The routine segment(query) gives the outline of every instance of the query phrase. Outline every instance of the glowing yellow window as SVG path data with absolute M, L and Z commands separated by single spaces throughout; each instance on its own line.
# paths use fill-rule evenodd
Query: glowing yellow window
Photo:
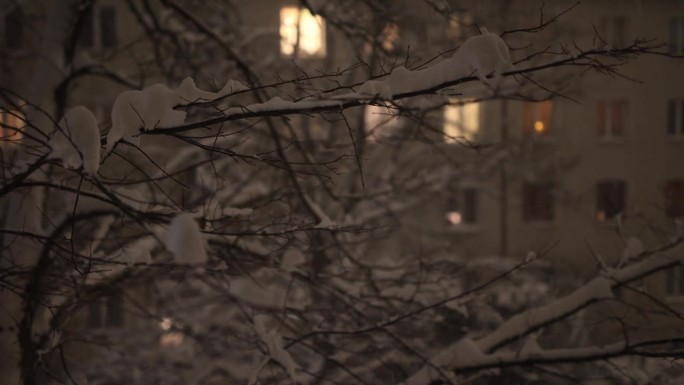
M 480 128 L 479 119 L 480 108 L 478 103 L 470 102 L 465 104 L 451 105 L 446 106 L 444 110 L 444 139 L 446 143 L 455 143 L 475 140 Z
M 16 143 L 20 142 L 23 136 L 21 131 L 26 124 L 24 116 L 19 110 L 5 110 L 0 107 L 0 144 L 11 143 Z
M 525 103 L 523 107 L 523 133 L 526 135 L 533 135 L 542 137 L 549 136 L 551 132 L 553 103 L 549 99 L 549 101 Z
M 282 7 L 280 13 L 280 34 L 281 42 L 280 47 L 282 55 L 315 58 L 320 58 L 326 56 L 326 49 L 325 22 L 322 17 L 312 15 L 308 9 L 296 7 Z

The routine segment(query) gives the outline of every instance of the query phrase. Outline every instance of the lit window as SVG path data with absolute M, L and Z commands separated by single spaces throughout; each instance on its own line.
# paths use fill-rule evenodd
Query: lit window
M 684 217 L 684 179 L 668 180 L 665 185 L 665 207 L 666 215 L 670 217 L 679 218 Z
M 449 27 L 447 33 L 450 39 L 457 41 L 464 40 L 467 33 L 468 29 L 472 27 L 474 23 L 471 14 L 466 12 L 453 12 L 449 17 Z
M 680 296 L 684 295 L 684 269 L 681 265 L 677 265 L 667 271 L 667 294 L 673 296 Z
M 280 22 L 281 54 L 288 56 L 293 56 L 313 58 L 320 58 L 326 56 L 326 49 L 325 22 L 322 17 L 312 15 L 308 9 L 295 7 L 283 7 L 280 12 Z
M 164 317 L 160 323 L 160 327 L 164 332 L 161 336 L 160 341 L 160 345 L 164 348 L 168 348 L 177 347 L 183 343 L 184 339 L 184 335 L 182 332 L 171 329 L 182 327 L 182 325 L 178 325 L 178 322 L 174 323 L 169 317 Z
M 112 6 L 101 6 L 96 8 L 84 18 L 84 23 L 81 30 L 79 43 L 85 48 L 117 48 L 118 42 L 116 16 L 116 9 Z
M 23 46 L 24 36 L 24 15 L 22 10 L 19 6 L 15 6 L 12 10 L 5 15 L 4 20 L 4 43 L 7 48 L 14 49 L 20 48 Z
M 626 46 L 626 36 L 625 38 L 627 21 L 625 17 L 602 17 L 600 21 L 599 32 L 602 39 L 612 48 L 620 48 Z
M 597 221 L 602 222 L 611 219 L 625 210 L 626 206 L 626 183 L 623 181 L 613 180 L 615 181 L 604 181 L 597 184 L 596 194 L 596 200 L 597 204 L 596 209 L 596 217 Z
M 680 54 L 684 53 L 684 17 L 675 17 L 670 19 L 669 24 L 669 32 L 668 30 L 669 37 L 668 46 L 668 50 L 670 54 Z
M 554 202 L 553 185 L 549 183 L 536 184 L 528 183 L 523 186 L 522 212 L 523 220 L 526 221 L 552 221 L 554 218 Z
M 123 296 L 120 291 L 116 291 L 111 294 L 92 302 L 88 306 L 88 314 L 87 323 L 89 327 L 94 328 L 117 327 L 123 326 L 124 322 Z
M 673 136 L 684 137 L 684 99 L 669 99 L 667 109 L 667 135 Z
M 8 110 L 0 109 L 0 143 L 4 144 L 9 143 L 16 143 L 20 142 L 23 136 L 22 134 L 22 130 L 25 125 L 25 120 L 24 116 L 20 111 L 14 110 Z
M 597 121 L 596 132 L 598 137 L 603 138 L 613 138 L 622 137 L 625 135 L 627 118 L 627 102 L 623 100 L 614 100 L 612 101 L 601 101 L 597 102 Z
M 468 102 L 455 105 L 449 105 L 444 108 L 444 139 L 446 143 L 456 143 L 464 141 L 471 141 L 475 140 L 479 131 L 480 112 L 479 103 Z
M 453 225 L 471 225 L 477 223 L 478 203 L 478 193 L 477 188 L 469 187 L 461 189 L 451 196 L 448 202 L 446 217 L 447 221 Z
M 535 136 L 544 137 L 549 136 L 552 128 L 552 118 L 553 102 L 549 100 L 550 101 L 536 102 L 528 102 L 523 105 L 523 134 L 530 136 Z
M 384 27 L 380 40 L 382 48 L 386 51 L 390 52 L 396 49 L 400 39 L 400 33 L 399 26 L 394 23 L 390 23 Z

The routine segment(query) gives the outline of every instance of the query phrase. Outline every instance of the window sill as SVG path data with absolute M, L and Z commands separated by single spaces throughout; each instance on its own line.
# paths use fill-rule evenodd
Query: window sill
M 527 221 L 523 220 L 523 225 L 527 227 L 533 228 L 544 229 L 549 229 L 555 226 L 555 222 L 552 220 L 529 220 Z
M 666 296 L 665 301 L 668 303 L 670 303 L 678 305 L 684 305 L 684 293 L 676 294 L 666 293 L 665 296 Z
M 523 136 L 523 140 L 530 143 L 537 144 L 552 144 L 557 142 L 557 138 L 551 134 L 544 136 L 534 135 L 530 135 L 528 134 Z
M 676 144 L 684 143 L 684 134 L 668 134 L 666 138 L 669 143 L 678 143 Z
M 447 226 L 448 228 L 448 232 L 453 233 L 462 233 L 467 234 L 480 232 L 481 228 L 479 224 L 460 224 L 456 225 L 452 224 L 448 224 Z
M 627 143 L 628 141 L 626 137 L 596 137 L 596 143 L 602 145 L 623 145 Z

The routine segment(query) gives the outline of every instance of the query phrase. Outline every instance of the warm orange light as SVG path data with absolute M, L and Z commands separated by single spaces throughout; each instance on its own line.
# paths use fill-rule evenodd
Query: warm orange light
M 539 133 L 543 133 L 545 130 L 545 126 L 543 122 L 539 120 L 536 120 L 534 124 L 534 128 L 535 132 Z
M 462 216 L 459 212 L 453 211 L 455 212 L 448 212 L 447 215 L 447 219 L 451 224 L 456 225 L 460 224 L 462 221 Z
M 597 221 L 602 222 L 604 222 L 606 219 L 606 213 L 602 210 L 601 210 L 597 212 Z
M 291 7 L 283 7 L 280 12 L 280 23 L 281 53 L 287 56 L 292 56 L 296 54 L 306 57 L 324 57 L 326 53 L 325 36 L 325 20 L 320 16 L 311 14 L 309 10 L 305 8 Z

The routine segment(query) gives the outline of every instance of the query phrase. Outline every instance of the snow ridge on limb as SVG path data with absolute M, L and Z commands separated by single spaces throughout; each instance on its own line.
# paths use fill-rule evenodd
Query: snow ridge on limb
M 206 252 L 204 239 L 197 223 L 190 213 L 179 213 L 171 222 L 163 240 L 165 246 L 169 251 L 173 253 L 175 261 L 180 264 L 200 265 L 205 264 L 209 260 Z
M 294 384 L 297 384 L 296 375 L 297 365 L 294 361 L 289 353 L 283 347 L 282 337 L 278 334 L 276 330 L 266 330 L 265 322 L 268 317 L 265 315 L 256 315 L 253 320 L 256 333 L 259 338 L 266 346 L 271 359 L 277 362 L 283 367 Z
M 409 70 L 402 66 L 397 68 L 383 80 L 370 80 L 362 84 L 359 89 L 358 94 L 373 97 L 379 97 L 386 100 L 391 99 L 393 94 L 400 94 L 422 89 L 428 89 L 453 80 L 475 75 L 488 86 L 496 88 L 499 84 L 504 71 L 513 69 L 509 51 L 505 42 L 496 34 L 489 32 L 485 29 L 481 35 L 473 36 L 466 40 L 452 56 L 430 67 L 414 71 Z M 354 95 L 340 95 L 338 98 L 350 97 L 354 98 Z M 491 82 L 487 76 L 494 74 L 494 78 Z
M 68 110 L 58 124 L 59 128 L 55 130 L 50 139 L 49 144 L 52 149 L 49 159 L 60 159 L 65 167 L 74 169 L 78 169 L 82 167 L 87 174 L 93 175 L 97 174 L 100 162 L 100 135 L 97 120 L 91 111 L 85 107 L 79 105 Z
M 605 347 L 576 348 L 570 349 L 532 350 L 525 352 L 506 352 L 492 353 L 497 349 L 548 324 L 570 316 L 591 303 L 613 297 L 612 289 L 674 265 L 684 262 L 684 241 L 675 246 L 658 251 L 642 260 L 611 272 L 606 276 L 598 276 L 568 295 L 550 303 L 518 314 L 502 324 L 495 330 L 475 342 L 477 351 L 482 353 L 476 358 L 457 354 L 465 337 L 436 354 L 429 362 L 453 371 L 478 367 L 486 367 L 513 361 L 511 354 L 516 355 L 513 362 L 524 362 L 532 357 L 541 357 L 549 361 L 558 362 L 565 360 L 577 360 L 583 354 L 593 356 L 610 356 L 626 350 L 625 341 Z M 424 385 L 436 375 L 428 365 L 426 365 L 405 381 L 404 385 Z
M 220 92 L 216 93 L 202 90 L 198 88 L 191 77 L 186 77 L 175 91 L 160 83 L 151 85 L 143 90 L 133 90 L 125 91 L 118 95 L 114 103 L 111 116 L 112 120 L 112 127 L 107 136 L 107 153 L 111 152 L 115 144 L 122 139 L 138 144 L 140 141 L 135 137 L 142 130 L 149 131 L 161 127 L 169 127 L 182 125 L 186 118 L 186 112 L 174 109 L 178 106 L 196 102 L 214 100 L 245 88 L 240 82 L 229 80 Z

